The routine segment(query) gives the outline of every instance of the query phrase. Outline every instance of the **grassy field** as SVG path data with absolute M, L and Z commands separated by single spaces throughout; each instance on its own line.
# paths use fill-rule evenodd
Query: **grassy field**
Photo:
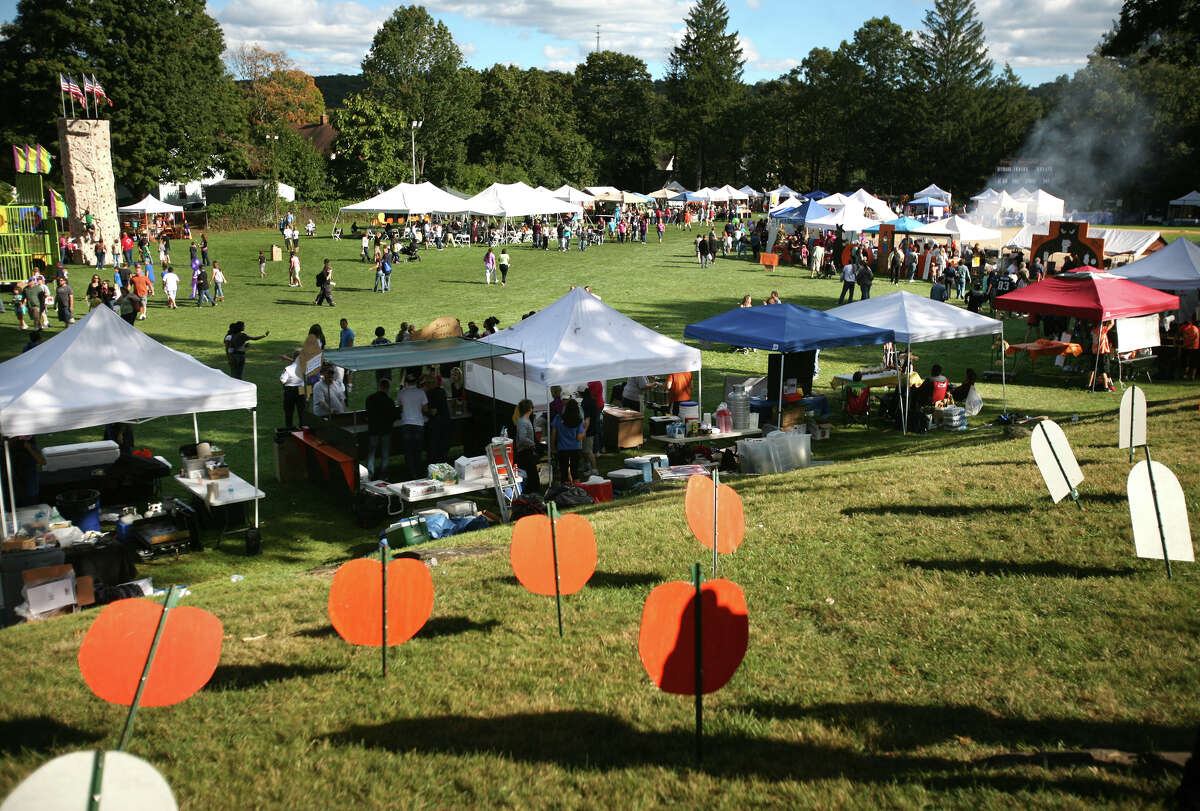
M 484 287 L 481 249 L 448 250 L 396 269 L 390 294 L 374 294 L 354 241 L 304 240 L 304 290 L 289 290 L 282 262 L 258 279 L 256 253 L 278 239 L 270 232 L 209 235 L 213 254 L 231 278 L 222 307 L 169 311 L 156 301 L 142 329 L 218 368 L 226 326 L 236 319 L 271 337 L 252 346 L 246 376 L 260 386 L 264 555 L 247 559 L 234 544 L 140 567 L 159 584 L 189 583 L 187 603 L 214 611 L 226 628 L 221 663 L 211 684 L 183 705 L 141 711 L 131 750 L 163 771 L 183 807 L 508 806 L 1090 807 L 1167 805 L 1180 773 L 1151 761 L 1107 766 L 1069 756 L 1072 750 L 1103 747 L 1139 752 L 1190 749 L 1200 720 L 1194 689 L 1200 674 L 1200 575 L 1187 563 L 1167 582 L 1160 563 L 1134 559 L 1125 492 L 1127 454 L 1116 449 L 1116 394 L 1086 394 L 1040 364 L 1035 376 L 1023 360 L 1006 392 L 1010 411 L 1060 420 L 1084 469 L 1083 509 L 1050 503 L 1024 438 L 987 424 L 1000 412 L 1000 385 L 980 385 L 987 407 L 968 432 L 904 437 L 890 430 L 839 427 L 814 453 L 834 464 L 781 475 L 735 479 L 747 516 L 747 542 L 721 569 L 747 592 L 751 629 L 750 652 L 727 688 L 706 699 L 707 756 L 701 768 L 693 763 L 691 700 L 657 692 L 637 661 L 637 629 L 645 596 L 657 583 L 684 578 L 704 551 L 688 534 L 679 489 L 587 508 L 600 545 L 599 571 L 587 588 L 565 601 L 566 638 L 557 638 L 553 601 L 525 593 L 512 576 L 505 551 L 511 531 L 503 526 L 453 540 L 482 548 L 479 556 L 438 560 L 434 617 L 416 638 L 395 649 L 391 677 L 380 680 L 378 651 L 350 648 L 330 629 L 326 610 L 331 565 L 372 550 L 376 531 L 355 528 L 347 506 L 314 485 L 275 483 L 268 430 L 280 420 L 280 354 L 297 346 L 314 321 L 333 339 L 344 316 L 365 343 L 378 323 L 392 336 L 402 321 L 498 316 L 504 326 L 561 296 L 572 285 L 590 284 L 607 304 L 674 338 L 690 323 L 778 289 L 784 300 L 821 308 L 835 305 L 839 285 L 787 268 L 769 274 L 747 261 L 719 261 L 707 272 L 697 267 L 683 236 L 671 229 L 665 245 L 611 245 L 567 255 L 516 248 L 509 285 Z M 94 613 L 0 631 L 7 654 L 0 670 L 0 793 L 57 753 L 116 743 L 124 712 L 93 697 L 80 678 L 75 654 Z M 1194 384 L 1146 384 L 1153 451 L 1182 481 L 1195 527 L 1197 389 Z M 965 368 L 991 369 L 990 339 L 920 345 L 921 371 L 937 360 L 957 379 Z M 249 472 L 248 414 L 201 416 L 201 433 L 226 446 L 235 472 Z M 704 351 L 705 406 L 712 407 L 722 375 L 764 373 L 767 357 L 712 348 Z M 190 420 L 175 417 L 138 427 L 138 443 L 168 455 L 191 434 Z M 337 308 L 315 312 L 311 280 L 325 256 L 335 260 Z M 822 352 L 821 378 L 878 360 L 877 347 Z M 10 314 L 0 328 L 9 355 L 24 343 Z M 1024 337 L 1024 322 L 1010 320 L 1009 339 Z

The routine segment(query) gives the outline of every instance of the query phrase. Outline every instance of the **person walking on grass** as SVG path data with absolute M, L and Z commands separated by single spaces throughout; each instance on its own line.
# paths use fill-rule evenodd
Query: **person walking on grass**
M 496 257 L 491 247 L 488 248 L 484 258 L 485 278 L 485 284 L 490 285 L 496 280 L 496 276 L 497 262 Z
M 300 275 L 300 261 L 298 256 L 295 251 L 291 251 L 289 261 L 289 279 L 288 286 L 298 288 L 302 287 Z
M 212 275 L 211 279 L 213 287 L 214 299 L 219 302 L 224 302 L 225 299 L 223 291 L 223 286 L 227 280 L 220 268 L 218 264 L 214 262 L 212 266 Z
M 174 271 L 172 266 L 166 265 L 162 278 L 163 287 L 169 309 L 178 309 L 176 300 L 180 278 Z
M 314 301 L 314 305 L 319 306 L 324 302 L 328 303 L 331 307 L 335 306 L 331 293 L 332 281 L 332 269 L 330 265 L 330 259 L 325 259 L 322 270 L 316 275 L 316 283 L 318 290 L 318 295 Z
M 498 258 L 498 264 L 500 275 L 500 284 L 505 286 L 510 267 L 511 259 L 506 247 L 502 247 L 501 252 Z
M 206 271 L 202 265 L 196 271 L 195 281 L 197 292 L 197 307 L 202 307 L 206 298 L 213 308 L 216 304 L 209 292 L 209 279 Z
M 259 250 L 258 263 L 260 275 L 260 278 L 266 278 L 266 261 L 264 251 Z

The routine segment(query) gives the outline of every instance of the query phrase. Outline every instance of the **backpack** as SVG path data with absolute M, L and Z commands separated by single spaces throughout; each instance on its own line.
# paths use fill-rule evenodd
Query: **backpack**
M 385 275 L 390 275 L 392 268 L 391 264 L 387 260 L 383 260 L 381 267 L 382 270 Z

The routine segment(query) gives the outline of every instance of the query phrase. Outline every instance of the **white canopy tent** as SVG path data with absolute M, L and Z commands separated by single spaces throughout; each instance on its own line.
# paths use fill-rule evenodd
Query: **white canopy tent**
M 123 213 L 148 215 L 170 213 L 180 213 L 184 211 L 183 207 L 163 202 L 149 194 L 139 202 L 126 206 L 119 207 L 118 212 Z
M 554 197 L 580 206 L 592 204 L 595 200 L 594 196 L 578 189 L 574 188 L 567 183 L 551 192 Z
M 990 229 L 972 222 L 963 217 L 956 215 L 951 217 L 932 223 L 917 229 L 913 233 L 922 235 L 937 236 L 955 236 L 964 241 L 987 241 L 1001 238 L 1002 234 L 999 230 Z
M 833 230 L 839 226 L 846 232 L 860 232 L 877 224 L 877 221 L 865 216 L 864 209 L 855 202 L 851 201 L 844 204 L 837 210 L 826 216 L 806 219 L 805 226 L 827 230 Z M 825 199 L 819 202 L 824 207 Z
M 621 190 L 613 186 L 589 186 L 584 188 L 584 191 L 594 197 L 605 194 L 619 193 Z
M 938 187 L 936 184 L 931 184 L 913 195 L 914 199 L 927 198 L 938 199 L 943 201 L 948 207 L 951 201 L 951 193 Z
M 1200 207 L 1200 191 L 1194 190 L 1188 194 L 1170 201 L 1169 206 Z
M 1000 191 L 995 196 L 985 200 L 977 200 L 981 195 L 971 198 L 978 201 L 974 211 L 978 217 L 985 221 L 995 221 L 1005 212 L 1027 212 L 1028 204 L 1020 203 L 1006 191 Z
M 858 203 L 866 210 L 871 211 L 876 217 L 885 222 L 895 219 L 898 215 L 886 202 L 865 191 L 865 189 L 860 188 L 849 196 L 849 199 Z
M 980 193 L 971 197 L 971 200 L 979 202 L 993 202 L 999 199 L 1001 194 L 1000 192 L 994 189 L 987 187 Z
M 476 214 L 508 218 L 554 214 L 573 214 L 582 216 L 583 210 L 581 206 L 566 201 L 547 193 L 541 193 L 521 182 L 509 184 L 495 183 L 474 196 L 464 201 L 459 201 L 464 211 Z
M 779 187 L 766 193 L 768 196 L 773 195 L 777 195 L 779 200 L 788 197 L 801 197 L 802 195 L 798 192 L 785 185 L 780 185 Z
M 1180 237 L 1161 249 L 1143 258 L 1119 268 L 1119 274 L 1129 280 L 1161 291 L 1191 291 L 1200 290 L 1200 246 L 1185 237 Z
M 1035 192 L 1022 187 L 1021 187 L 1011 194 L 1012 198 L 1018 202 L 1024 203 L 1029 201 Z
M 465 201 L 441 189 L 429 181 L 418 184 L 401 183 L 366 200 L 342 207 L 339 212 L 366 213 L 427 214 L 453 214 L 466 212 Z
M 5 443 L 5 463 L 9 481 L 8 494 L 0 493 L 0 527 L 4 527 L 7 507 L 15 503 L 8 443 L 13 437 L 65 431 L 117 422 L 136 422 L 164 416 L 192 414 L 195 437 L 199 441 L 197 413 L 249 408 L 252 415 L 254 474 L 254 488 L 258 489 L 257 390 L 253 383 L 237 380 L 151 338 L 130 325 L 105 306 L 88 312 L 77 324 L 35 348 L 0 364 L 0 433 Z M 254 526 L 258 527 L 258 503 L 255 499 Z
M 1040 189 L 1030 194 L 1026 201 L 1025 218 L 1027 223 L 1033 223 L 1048 222 L 1054 219 L 1062 220 L 1065 209 L 1065 203 L 1063 199 L 1054 196 Z
M 700 351 L 653 331 L 605 304 L 582 288 L 578 287 L 532 316 L 481 340 L 524 351 L 524 378 L 520 359 L 497 357 L 486 363 L 467 362 L 466 367 L 466 388 L 483 395 L 492 393 L 494 378 L 496 397 L 505 402 L 517 402 L 527 396 L 537 404 L 549 402 L 549 386 L 582 384 L 588 381 L 685 371 L 698 371 L 701 367 Z
M 769 209 L 769 215 L 779 211 L 801 205 L 804 201 L 804 199 L 796 196 L 791 196 L 781 201 Z
M 850 198 L 843 194 L 839 193 L 835 193 L 820 200 L 820 203 L 826 208 L 832 211 L 838 211 L 850 202 Z
M 1161 232 L 1119 229 L 1089 228 L 1089 236 L 1104 239 L 1105 255 L 1132 254 L 1136 260 L 1149 248 L 1161 239 Z M 1016 248 L 1028 251 L 1032 246 L 1032 240 L 1035 235 L 1044 235 L 1048 233 L 1048 222 L 1033 224 L 1026 224 L 1005 243 L 1004 248 Z
M 726 184 L 717 191 L 723 192 L 728 200 L 733 201 L 745 201 L 749 200 L 749 195 L 741 190 L 735 188 L 728 184 Z
M 911 344 L 997 334 L 1003 339 L 1003 322 L 959 307 L 904 291 L 900 291 L 829 309 L 828 313 L 848 321 L 894 331 L 897 343 L 906 343 L 906 357 L 911 348 Z M 1002 373 L 1003 409 L 1007 411 L 1005 364 L 1003 351 L 1001 355 Z M 902 400 L 902 405 L 908 401 L 906 395 Z
M 756 191 L 752 186 L 746 185 L 737 190 L 748 197 L 746 198 L 761 198 L 765 196 L 763 193 Z

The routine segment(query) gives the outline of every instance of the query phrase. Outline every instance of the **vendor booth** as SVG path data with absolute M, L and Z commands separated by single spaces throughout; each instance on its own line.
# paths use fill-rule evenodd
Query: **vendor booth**
M 401 183 L 366 200 L 342 207 L 338 213 L 395 214 L 409 215 L 426 214 L 453 214 L 462 213 L 468 210 L 463 200 L 443 190 L 428 181 L 419 184 Z
M 912 344 L 932 341 L 949 340 L 974 336 L 999 334 L 1003 340 L 1003 322 L 942 302 L 903 291 L 893 293 L 848 304 L 829 310 L 830 314 L 854 323 L 894 331 L 895 341 L 906 344 L 905 359 L 910 353 Z M 1001 375 L 1005 412 L 1007 411 L 1006 392 L 1006 374 L 1002 358 Z M 907 404 L 907 395 L 901 398 L 901 405 Z M 901 375 L 902 382 L 907 383 L 907 376 Z M 907 431 L 907 417 L 903 422 Z
M 783 425 L 785 397 L 784 382 L 788 375 L 789 361 L 787 356 L 826 348 L 887 343 L 896 338 L 891 328 L 880 328 L 850 322 L 830 313 L 787 303 L 734 309 L 684 327 L 684 337 L 766 350 L 783 355 L 777 382 L 768 394 L 777 394 L 779 424 Z M 808 393 L 811 389 L 812 363 L 810 354 L 807 362 L 799 365 L 807 368 L 809 380 L 797 382 Z
M 510 356 L 497 356 L 484 363 L 470 361 L 465 364 L 466 389 L 481 394 L 495 393 L 496 400 L 514 404 L 527 397 L 539 408 L 550 402 L 549 386 L 562 385 L 567 391 L 592 381 L 683 372 L 698 372 L 702 366 L 700 351 L 658 333 L 619 312 L 582 288 L 578 287 L 532 315 L 493 335 L 480 338 L 480 343 L 510 347 L 523 353 L 523 361 Z
M 173 222 L 176 215 L 180 216 L 180 222 L 184 219 L 182 207 L 163 202 L 149 194 L 137 203 L 117 208 L 120 215 L 131 215 L 140 216 L 144 227 L 148 234 L 150 222 L 161 216 L 166 215 Z
M 988 241 L 998 239 L 1002 236 L 1001 232 L 972 222 L 964 217 L 956 215 L 945 219 L 934 222 L 914 230 L 913 233 L 932 236 L 952 236 L 963 242 Z
M 998 309 L 1028 313 L 1074 317 L 1098 323 L 1115 319 L 1121 328 L 1120 320 L 1146 316 L 1179 309 L 1180 304 L 1178 296 L 1165 293 L 1092 267 L 1084 267 L 1069 273 L 1059 274 L 998 297 L 994 301 L 994 307 Z M 1099 353 L 1094 362 L 1093 379 L 1099 366 Z M 1157 340 L 1157 328 L 1153 336 Z
M 265 495 L 258 489 L 257 390 L 254 384 L 232 378 L 181 352 L 166 347 L 119 318 L 107 307 L 94 309 L 77 323 L 31 350 L 0 364 L 0 434 L 4 441 L 7 488 L 0 491 L 0 537 L 16 536 L 26 518 L 18 519 L 18 499 L 14 481 L 13 446 L 37 435 L 119 423 L 136 423 L 164 416 L 192 414 L 195 441 L 202 446 L 197 414 L 245 408 L 251 411 L 253 480 L 249 483 L 222 465 L 205 463 L 221 459 L 215 452 L 204 457 L 205 448 L 194 448 L 193 467 L 185 461 L 186 475 L 173 477 L 182 488 L 197 495 L 206 510 L 225 516 L 231 509 L 253 501 L 252 533 L 248 534 L 248 550 L 258 543 L 259 501 Z M 21 477 L 27 495 L 19 501 L 43 500 L 54 479 L 67 474 L 73 465 L 84 465 L 89 472 L 115 462 L 104 455 L 111 446 L 115 458 L 119 452 L 114 441 L 62 447 L 60 454 L 43 448 L 48 463 L 37 482 Z M 170 474 L 175 465 L 161 457 L 142 459 L 131 459 L 160 477 Z M 91 531 L 99 529 L 94 513 L 104 514 L 106 504 L 89 504 Z M 104 482 L 98 482 L 90 492 L 105 492 Z M 81 545 L 92 542 L 83 536 L 74 540 Z
M 1120 268 L 1118 274 L 1130 281 L 1161 291 L 1194 291 L 1200 289 L 1200 246 L 1188 239 L 1180 237 L 1154 253 Z M 1109 246 L 1106 238 L 1105 247 L 1107 254 Z
M 1131 255 L 1135 260 L 1147 253 L 1156 251 L 1166 244 L 1163 240 L 1159 231 L 1149 231 L 1109 228 L 1089 227 L 1087 237 L 1103 239 L 1104 256 Z M 1026 224 L 1019 230 L 1004 244 L 1003 248 L 1015 248 L 1026 251 L 1031 250 L 1034 237 L 1049 234 L 1049 222 Z

